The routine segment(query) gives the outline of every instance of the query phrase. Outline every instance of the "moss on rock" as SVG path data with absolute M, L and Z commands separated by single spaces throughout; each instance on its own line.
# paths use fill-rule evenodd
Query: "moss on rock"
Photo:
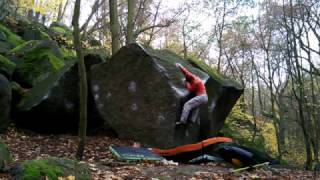
M 46 79 L 39 83 L 35 86 L 29 91 L 28 91 L 22 99 L 17 106 L 19 110 L 23 111 L 27 111 L 31 109 L 33 107 L 39 104 L 42 100 L 46 98 L 50 92 L 54 87 L 56 82 L 73 66 L 76 61 L 74 60 L 64 66 L 61 70 L 51 73 Z
M 35 45 L 39 43 L 39 41 L 37 40 L 31 40 L 26 42 L 25 42 L 17 46 L 9 51 L 9 53 L 18 54 L 16 55 L 21 55 L 25 54 L 28 50 L 32 49 Z
M 73 62 L 76 58 L 76 52 L 74 50 L 65 48 L 66 47 L 63 47 L 59 50 L 61 50 L 63 57 L 66 63 Z
M 15 74 L 15 80 L 21 84 L 25 84 L 31 87 L 47 78 L 52 72 L 59 71 L 65 64 L 63 55 L 60 49 L 54 41 L 46 40 L 40 41 L 34 40 L 22 44 L 11 50 L 10 52 L 13 56 L 17 57 L 17 68 Z
M 67 31 L 61 27 L 52 27 L 50 28 L 54 33 L 63 35 L 67 34 Z
M 4 26 L 0 24 L 1 40 L 4 41 L 9 42 L 13 47 L 18 46 L 18 45 L 23 43 L 25 41 L 23 40 L 22 40 L 20 36 L 17 35 Z
M 72 35 L 72 30 L 70 29 L 65 25 L 60 23 L 55 22 L 51 24 L 49 28 L 48 33 L 53 39 L 59 43 L 59 45 L 65 46 L 69 46 L 68 47 L 72 45 L 73 36 Z
M 16 67 L 16 64 L 11 61 L 5 57 L 1 55 L 0 56 L 0 73 L 3 73 L 7 75 L 7 76 L 11 76 L 13 73 Z
M 67 159 L 57 158 L 51 157 L 51 158 L 36 160 L 31 160 L 23 162 L 12 170 L 11 173 L 15 179 L 32 180 L 38 179 L 47 178 L 50 180 L 55 180 L 61 177 L 73 176 L 77 179 L 82 180 L 89 180 L 91 175 L 90 176 L 90 171 L 87 166 L 84 165 L 72 160 Z
M 226 86 L 234 86 L 240 89 L 243 87 L 236 81 L 228 78 L 229 77 L 223 76 L 224 75 L 218 73 L 216 69 L 210 66 L 204 62 L 198 59 L 191 58 L 187 60 L 189 61 L 189 62 L 207 73 L 211 76 L 210 77 L 216 80 L 220 83 Z

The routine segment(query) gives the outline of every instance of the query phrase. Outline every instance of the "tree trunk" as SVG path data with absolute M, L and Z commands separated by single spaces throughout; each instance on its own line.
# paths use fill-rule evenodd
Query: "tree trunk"
M 63 4 L 62 6 L 63 2 L 61 1 L 59 5 L 57 18 L 56 21 L 59 22 L 61 21 L 62 12 L 63 10 L 62 11 L 63 7 L 62 8 Z
M 76 157 L 78 160 L 82 160 L 86 139 L 87 119 L 87 92 L 88 92 L 87 88 L 86 67 L 85 69 L 84 58 L 82 52 L 80 37 L 79 23 L 80 7 L 81 0 L 76 0 L 74 9 L 74 13 L 72 21 L 72 24 L 74 29 L 73 33 L 74 39 L 74 46 L 76 50 L 78 61 L 78 70 L 80 82 L 80 95 L 79 93 L 80 100 L 79 105 L 80 103 L 80 111 L 79 130 L 79 142 Z
M 315 105 L 317 105 L 316 96 L 314 90 L 315 83 L 314 82 L 313 74 L 311 72 L 310 76 L 311 80 L 311 88 L 312 102 L 312 106 L 311 111 L 313 122 L 314 132 L 315 130 L 314 138 L 315 136 L 314 141 L 313 149 L 314 151 L 314 160 L 317 164 L 319 161 L 319 147 L 320 131 L 320 127 L 317 121 L 319 121 L 318 117 L 317 116 L 317 110 L 315 109 Z
M 109 0 L 110 16 L 110 27 L 112 43 L 112 55 L 114 55 L 120 48 L 120 40 L 119 33 L 120 27 L 118 19 L 118 13 L 117 4 L 117 0 Z
M 126 43 L 127 44 L 135 42 L 134 31 L 134 22 L 135 24 L 134 20 L 136 8 L 136 0 L 127 0 L 128 4 L 128 9 L 127 26 Z
M 281 155 L 282 156 L 286 151 L 286 144 L 285 140 L 286 128 L 285 119 L 286 121 L 285 115 L 285 111 L 284 113 L 286 106 L 284 100 L 284 96 L 288 82 L 287 78 L 285 81 L 285 84 L 280 91 L 278 95 L 278 103 L 277 105 L 279 109 L 279 138 L 278 140 L 280 145 Z M 280 75 L 279 76 L 280 78 Z
M 150 36 L 148 41 L 147 44 L 149 47 L 151 43 L 155 34 L 154 32 L 156 24 L 156 21 L 158 17 L 159 9 L 162 1 L 163 0 L 159 1 L 156 8 L 156 12 L 153 19 L 153 26 L 152 24 L 153 28 L 151 30 Z
M 226 1 L 224 1 L 223 8 L 222 21 L 220 25 L 218 25 L 219 29 L 218 45 L 219 49 L 219 55 L 218 57 L 217 70 L 219 74 L 221 71 L 222 51 L 223 46 L 222 45 L 222 41 L 223 33 L 225 25 L 226 9 Z
M 57 19 L 56 21 L 59 22 L 61 22 L 65 14 L 67 7 L 69 3 L 69 0 L 67 0 L 65 4 L 63 6 L 63 2 L 62 0 L 59 6 L 59 9 Z
M 186 29 L 185 25 L 186 27 L 186 20 L 184 20 L 182 28 L 183 42 L 183 55 L 184 59 L 187 59 L 188 53 L 188 48 L 186 42 L 186 32 L 185 27 Z
M 252 95 L 251 100 L 251 108 L 253 119 L 254 126 L 253 129 L 253 133 L 251 142 L 254 143 L 256 135 L 257 135 L 257 130 L 258 132 L 257 126 L 257 122 L 255 108 L 255 97 L 254 80 L 254 73 L 255 75 L 254 71 L 255 67 L 254 69 L 255 64 L 254 61 L 254 56 L 251 52 L 251 91 Z

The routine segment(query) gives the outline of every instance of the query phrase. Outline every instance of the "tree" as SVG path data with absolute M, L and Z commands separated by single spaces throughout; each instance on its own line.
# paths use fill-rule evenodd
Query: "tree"
M 76 0 L 74 8 L 74 12 L 72 22 L 73 28 L 74 28 L 73 32 L 74 40 L 74 46 L 76 50 L 78 61 L 78 70 L 80 82 L 80 94 L 79 92 L 80 100 L 80 110 L 79 131 L 79 141 L 76 156 L 78 160 L 81 160 L 83 155 L 85 144 L 86 139 L 87 119 L 87 100 L 88 92 L 87 87 L 86 68 L 84 62 L 84 57 L 82 51 L 81 43 L 80 38 L 79 22 L 80 8 L 81 0 Z
M 120 28 L 118 17 L 118 11 L 117 0 L 109 0 L 110 19 L 110 29 L 112 41 L 111 40 L 112 55 L 114 55 L 120 48 L 120 38 L 119 34 Z
M 135 41 L 134 34 L 134 18 L 136 6 L 136 0 L 127 0 L 128 6 L 127 23 L 127 27 L 126 40 L 126 44 L 127 44 L 131 43 Z
M 64 16 L 68 5 L 70 1 L 68 0 L 67 0 L 64 4 L 62 0 L 59 5 L 59 9 L 56 21 L 59 22 L 61 22 Z
M 17 2 L 14 0 L 0 0 L 0 20 L 4 19 L 6 16 L 11 15 L 9 16 L 15 15 L 17 6 Z

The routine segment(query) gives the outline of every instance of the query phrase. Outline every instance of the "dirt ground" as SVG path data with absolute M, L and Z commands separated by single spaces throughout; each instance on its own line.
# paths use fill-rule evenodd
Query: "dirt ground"
M 131 163 L 121 162 L 116 159 L 108 149 L 109 145 L 119 145 L 130 146 L 134 143 L 131 141 L 125 141 L 104 136 L 88 136 L 87 143 L 83 162 L 87 163 L 92 171 L 92 180 L 117 179 L 180 179 L 229 179 L 304 179 L 320 179 L 320 174 L 315 172 L 280 168 L 261 168 L 235 173 L 231 172 L 234 167 L 226 163 L 219 163 L 187 164 L 178 164 L 169 161 L 163 162 L 145 162 Z M 40 135 L 11 128 L 4 134 L 0 134 L 0 136 L 7 144 L 12 154 L 15 163 L 21 162 L 25 160 L 36 159 L 50 156 L 74 159 L 77 145 L 77 136 L 73 135 Z M 4 179 L 5 175 L 0 173 L 0 178 Z

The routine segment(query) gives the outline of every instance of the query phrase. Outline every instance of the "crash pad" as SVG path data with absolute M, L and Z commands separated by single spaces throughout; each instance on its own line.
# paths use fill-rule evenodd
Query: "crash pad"
M 203 155 L 202 155 L 193 159 L 190 160 L 189 163 L 193 163 L 198 164 L 196 163 L 211 162 L 219 162 L 223 161 L 223 159 L 217 156 L 207 155 L 209 154 L 205 154 Z
M 219 147 L 218 150 L 217 149 L 219 155 L 226 161 L 237 166 L 243 167 L 244 166 L 254 165 L 255 163 L 255 161 L 252 153 L 248 151 L 238 147 L 228 146 L 222 146 L 224 147 Z
M 219 143 L 226 142 L 232 142 L 232 139 L 227 137 L 214 137 L 202 141 L 198 143 L 185 145 L 176 147 L 172 149 L 165 150 L 156 148 L 152 148 L 152 151 L 155 152 L 155 153 L 165 157 L 169 156 L 173 156 L 181 153 L 190 152 L 200 150 L 208 146 Z
M 273 158 L 271 157 L 266 153 L 257 149 L 250 147 L 243 146 L 236 143 L 220 143 L 214 150 L 214 152 L 224 159 L 226 161 L 234 165 L 239 167 L 250 166 L 263 163 L 268 162 L 272 165 L 275 164 L 279 164 L 279 162 Z
M 204 154 L 211 149 L 211 146 L 221 143 L 230 142 L 232 142 L 232 139 L 227 137 L 214 137 L 202 141 L 198 143 L 185 145 L 176 147 L 172 149 L 162 150 L 164 149 L 152 148 L 153 152 L 169 160 L 172 160 L 178 162 L 187 163 L 191 160 Z
M 164 158 L 154 153 L 150 150 L 146 148 L 127 147 L 125 146 L 109 146 L 109 148 L 113 155 L 115 155 L 119 160 L 124 161 L 138 161 L 142 160 L 151 161 L 160 161 Z

